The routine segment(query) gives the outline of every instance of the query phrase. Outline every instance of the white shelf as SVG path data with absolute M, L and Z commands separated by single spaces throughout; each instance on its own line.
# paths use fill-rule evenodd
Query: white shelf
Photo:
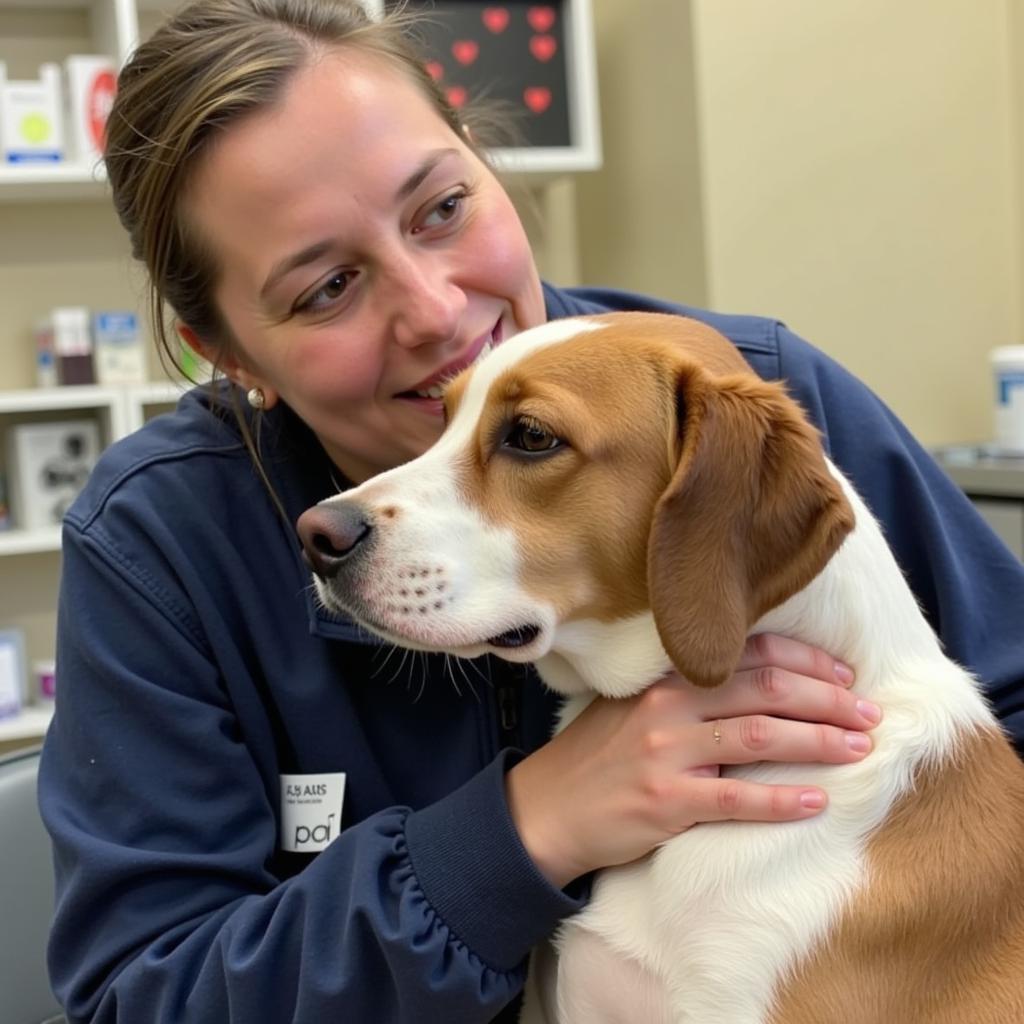
M 84 385 L 6 390 L 0 390 L 0 414 L 4 414 L 77 409 L 105 409 L 124 402 L 140 406 L 169 403 L 175 403 L 192 385 L 186 382 L 164 381 L 155 381 L 133 385 Z
M 59 526 L 29 530 L 11 529 L 0 532 L 0 556 L 41 553 L 59 551 L 61 546 L 61 531 Z
M 47 388 L 34 388 L 0 391 L 0 413 L 16 413 L 76 409 L 105 408 L 121 401 L 123 396 L 130 389 L 87 385 Z M 149 385 L 140 385 L 144 389 Z
M 103 164 L 89 165 L 74 163 L 59 162 L 50 164 L 0 164 L 0 202 L 21 202 L 93 199 L 109 199 L 109 190 Z
M 53 708 L 26 707 L 16 716 L 0 720 L 0 742 L 31 739 L 35 738 L 42 739 L 53 717 Z

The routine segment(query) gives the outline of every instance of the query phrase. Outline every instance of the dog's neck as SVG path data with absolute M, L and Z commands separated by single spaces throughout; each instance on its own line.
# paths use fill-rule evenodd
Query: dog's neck
M 841 475 L 836 473 L 854 510 L 857 525 L 825 567 L 808 586 L 762 617 L 751 629 L 750 634 L 772 632 L 815 646 L 852 666 L 858 677 L 858 692 L 871 692 L 874 680 L 887 678 L 893 665 L 936 658 L 938 642 L 919 609 L 874 517 Z M 592 692 L 618 697 L 633 695 L 674 669 L 660 641 L 653 615 L 649 612 L 614 622 L 579 621 L 562 624 L 556 630 L 551 652 L 537 662 L 537 669 L 549 687 L 567 696 Z

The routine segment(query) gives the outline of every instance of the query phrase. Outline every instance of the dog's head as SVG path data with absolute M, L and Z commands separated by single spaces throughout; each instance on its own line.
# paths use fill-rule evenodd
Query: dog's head
M 491 650 L 511 660 L 535 660 L 552 650 L 560 626 L 578 621 L 612 623 L 650 611 L 666 651 L 681 673 L 699 685 L 715 685 L 732 673 L 750 627 L 766 612 L 800 590 L 821 570 L 854 524 L 852 512 L 827 466 L 817 435 L 781 386 L 757 379 L 728 340 L 697 321 L 651 314 L 613 314 L 554 322 L 516 336 L 450 384 L 445 397 L 448 426 L 439 443 L 420 458 L 317 505 L 300 517 L 299 530 L 323 602 L 400 645 L 472 656 Z

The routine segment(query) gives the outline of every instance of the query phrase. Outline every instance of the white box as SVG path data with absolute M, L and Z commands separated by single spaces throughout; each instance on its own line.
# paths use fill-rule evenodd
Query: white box
M 99 424 L 93 420 L 70 420 L 57 422 L 20 424 L 10 427 L 7 432 L 7 476 L 13 526 L 23 529 L 35 529 L 59 525 L 67 509 L 85 483 L 99 455 L 100 449 Z
M 36 80 L 7 80 L 5 63 L 0 60 L 0 150 L 5 161 L 11 163 L 42 162 L 58 162 L 64 157 L 64 143 L 61 92 L 61 70 L 58 64 L 47 63 L 40 66 L 40 77 Z
M 105 311 L 96 313 L 93 318 L 93 360 L 97 383 L 104 385 L 116 385 L 145 383 L 147 375 L 145 354 L 138 326 L 138 319 L 134 313 L 125 311 Z
M 102 159 L 106 124 L 113 102 L 116 89 L 116 69 L 114 61 L 109 57 L 94 55 L 72 55 L 66 59 L 64 66 L 67 83 L 67 107 L 68 151 L 73 159 L 88 163 Z
M 0 719 L 17 715 L 24 704 L 26 689 L 26 668 L 24 636 L 20 630 L 14 629 L 0 630 Z

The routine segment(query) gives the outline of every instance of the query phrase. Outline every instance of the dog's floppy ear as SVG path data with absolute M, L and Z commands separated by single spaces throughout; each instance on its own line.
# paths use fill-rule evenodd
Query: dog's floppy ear
M 706 687 L 720 684 L 735 670 L 749 629 L 763 614 L 803 588 L 817 575 L 854 525 L 853 513 L 837 481 L 828 470 L 818 437 L 781 386 L 743 375 L 714 378 L 696 366 L 686 364 L 679 373 L 677 424 L 678 460 L 671 481 L 655 507 L 648 547 L 648 582 L 651 606 L 662 643 L 677 669 L 692 682 Z

